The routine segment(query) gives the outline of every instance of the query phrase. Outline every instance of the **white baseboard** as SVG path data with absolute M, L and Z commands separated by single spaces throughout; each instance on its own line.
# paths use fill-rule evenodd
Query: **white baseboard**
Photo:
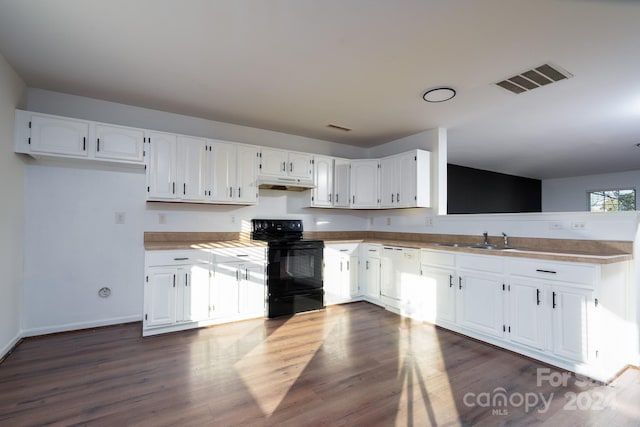
M 24 336 L 19 332 L 18 332 L 15 337 L 10 340 L 1 350 L 0 348 L 0 359 L 4 358 L 14 347 L 22 338 Z
M 54 333 L 71 331 L 76 330 L 105 326 L 141 321 L 142 319 L 141 315 L 132 315 L 134 316 L 129 316 L 99 320 L 96 321 L 72 323 L 42 327 L 26 329 L 22 331 L 22 337 L 29 337 Z

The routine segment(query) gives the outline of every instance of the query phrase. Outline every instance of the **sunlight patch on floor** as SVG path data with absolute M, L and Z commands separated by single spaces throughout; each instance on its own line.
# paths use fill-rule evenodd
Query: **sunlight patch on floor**
M 321 328 L 317 329 L 306 328 L 304 322 L 299 322 L 298 317 L 293 317 L 233 365 L 264 414 L 268 417 L 274 413 L 321 346 L 338 318 L 333 319 Z M 281 356 L 281 349 L 283 345 L 299 345 L 291 340 L 295 334 L 300 334 L 300 340 L 310 344 L 300 347 L 300 352 L 293 357 L 285 360 Z M 287 323 L 294 323 L 293 327 L 288 327 Z

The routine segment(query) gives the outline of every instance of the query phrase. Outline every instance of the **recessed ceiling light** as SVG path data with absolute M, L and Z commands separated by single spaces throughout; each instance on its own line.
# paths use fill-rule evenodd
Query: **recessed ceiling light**
M 423 98 L 426 102 L 437 103 L 447 101 L 451 99 L 456 96 L 456 92 L 453 88 L 447 87 L 435 87 L 437 88 L 432 88 L 428 90 L 424 93 Z

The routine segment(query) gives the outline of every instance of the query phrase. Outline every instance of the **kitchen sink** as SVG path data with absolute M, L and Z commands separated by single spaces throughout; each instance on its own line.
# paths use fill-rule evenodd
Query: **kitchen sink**
M 475 244 L 451 243 L 434 243 L 435 246 L 451 247 L 468 248 L 474 249 L 497 250 L 501 250 L 516 249 L 511 246 L 502 246 L 490 244 L 479 244 L 473 245 Z

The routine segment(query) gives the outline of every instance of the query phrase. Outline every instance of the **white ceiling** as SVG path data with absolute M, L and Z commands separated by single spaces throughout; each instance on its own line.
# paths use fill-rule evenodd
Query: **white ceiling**
M 0 0 L 0 52 L 29 86 L 366 147 L 436 127 L 448 127 L 449 163 L 537 178 L 548 178 L 640 169 L 640 89 L 640 2 L 629 0 L 189 0 Z M 516 96 L 493 83 L 548 61 L 572 73 L 575 77 Z M 446 104 L 428 104 L 421 99 L 426 88 L 450 84 L 459 94 Z M 330 129 L 329 123 L 353 128 L 351 133 Z

